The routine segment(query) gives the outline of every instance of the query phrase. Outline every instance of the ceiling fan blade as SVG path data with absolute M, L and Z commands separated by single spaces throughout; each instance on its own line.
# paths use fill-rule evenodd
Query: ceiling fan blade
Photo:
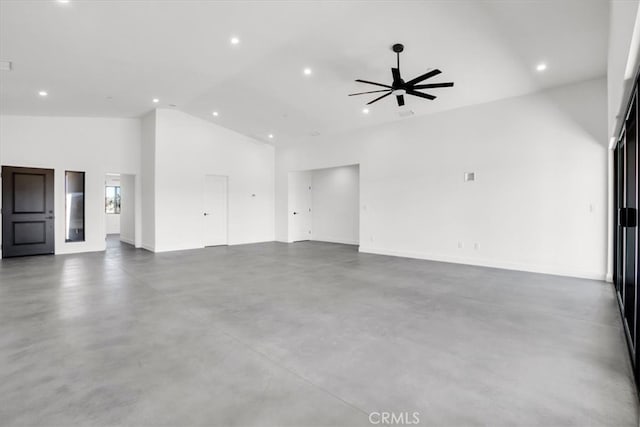
M 406 81 L 406 86 L 410 86 L 432 77 L 433 77 L 441 73 L 442 72 L 438 69 L 434 69 L 426 73 L 407 82 Z
M 367 105 L 369 105 L 385 97 L 390 95 L 392 92 L 390 91 L 385 94 L 367 103 Z
M 389 89 L 384 89 L 380 90 L 371 91 L 356 93 L 350 94 L 347 96 L 353 96 L 365 94 L 375 93 L 386 92 L 391 90 Z
M 413 86 L 412 90 L 413 89 L 421 89 L 432 88 L 449 87 L 453 87 L 455 83 L 451 82 L 446 82 L 448 83 L 438 83 L 419 85 Z
M 436 96 L 419 92 L 414 90 L 408 90 L 410 89 L 406 90 L 406 93 L 409 94 L 420 97 L 425 98 L 431 100 L 436 99 Z
M 396 96 L 397 100 L 398 106 L 403 106 L 405 104 L 404 100 L 404 96 L 402 95 L 398 95 Z
M 393 82 L 395 83 L 401 80 L 399 68 L 392 68 L 391 71 L 392 69 Z
M 354 81 L 358 82 L 365 83 L 379 86 L 391 89 L 391 86 L 379 83 L 369 81 L 358 79 Z

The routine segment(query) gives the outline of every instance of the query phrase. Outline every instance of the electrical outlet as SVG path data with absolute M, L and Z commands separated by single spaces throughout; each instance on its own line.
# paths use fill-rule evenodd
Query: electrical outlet
M 459 249 L 462 249 L 463 247 L 463 242 L 460 241 L 459 240 L 457 245 Z
M 480 246 L 479 243 L 475 242 L 477 243 L 474 243 L 474 249 L 477 250 L 481 247 Z

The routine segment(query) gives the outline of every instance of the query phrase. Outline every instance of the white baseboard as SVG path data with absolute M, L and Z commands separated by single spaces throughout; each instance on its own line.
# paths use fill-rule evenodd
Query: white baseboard
M 155 253 L 156 251 L 154 246 L 148 245 L 143 243 L 141 246 L 144 249 L 148 251 L 153 252 Z
M 202 249 L 206 247 L 203 245 L 193 245 L 189 244 L 189 245 L 176 246 L 168 247 L 157 246 L 153 249 L 144 245 L 142 247 L 145 249 L 158 253 L 178 251 L 193 250 Z M 266 240 L 244 241 L 238 241 L 228 242 L 227 245 L 220 245 L 223 246 L 234 246 L 252 244 L 266 243 L 273 242 L 273 239 Z
M 155 246 L 153 252 L 158 253 L 172 252 L 183 251 L 192 250 L 203 249 L 206 247 L 204 246 L 191 246 L 183 245 L 185 246 L 165 247 L 159 246 Z
M 603 281 L 606 280 L 606 274 L 597 272 L 582 271 L 560 268 L 556 266 L 534 265 L 495 261 L 496 260 L 476 259 L 436 255 L 419 252 L 390 250 L 372 247 L 360 246 L 359 251 L 365 253 L 409 258 L 451 263 L 470 265 L 511 270 L 555 275 L 580 278 Z
M 84 247 L 66 248 L 58 250 L 55 250 L 55 255 L 67 255 L 85 253 L 97 252 L 101 252 L 106 250 L 106 245 L 104 248 L 100 247 L 101 248 L 95 247 Z
M 249 244 L 253 244 L 266 243 L 273 242 L 276 240 L 270 239 L 266 240 L 248 241 L 237 241 L 231 242 L 227 245 L 231 246 L 244 245 Z
M 312 241 L 343 244 L 348 245 L 359 245 L 358 241 L 327 237 L 328 238 L 320 237 L 312 237 Z
M 126 237 L 123 237 L 121 234 L 120 239 L 120 241 L 131 245 L 135 245 L 135 244 L 134 240 Z

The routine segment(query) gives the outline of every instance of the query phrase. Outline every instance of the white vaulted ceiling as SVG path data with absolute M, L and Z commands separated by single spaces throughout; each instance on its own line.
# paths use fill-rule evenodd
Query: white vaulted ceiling
M 358 78 L 390 84 L 395 58 L 389 47 L 397 41 L 406 45 L 401 58 L 401 74 L 408 79 L 438 67 L 444 73 L 428 82 L 455 81 L 455 88 L 431 90 L 438 97 L 434 102 L 407 96 L 405 109 L 420 115 L 515 96 L 553 86 L 603 76 L 606 71 L 608 22 L 607 0 L 417 1 L 169 1 L 105 1 L 72 0 L 66 5 L 53 0 L 0 1 L 0 6 L 0 60 L 13 62 L 13 71 L 0 71 L 0 113 L 7 114 L 136 117 L 156 107 L 172 107 L 251 136 L 274 143 L 294 143 L 316 132 L 328 134 L 401 119 L 395 101 L 391 96 L 371 106 L 369 115 L 362 114 L 362 108 L 373 96 L 347 97 L 347 93 L 377 89 L 354 81 Z M 547 71 L 536 72 L 536 64 L 547 63 Z M 233 35 L 241 40 L 236 46 L 229 42 Z M 310 77 L 302 74 L 305 67 L 313 69 Z M 46 99 L 37 95 L 40 89 L 48 92 Z

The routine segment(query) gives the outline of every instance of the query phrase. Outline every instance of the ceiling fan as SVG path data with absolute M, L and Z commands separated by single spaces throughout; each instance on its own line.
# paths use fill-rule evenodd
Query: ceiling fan
M 406 82 L 401 78 L 399 57 L 404 48 L 403 44 L 393 44 L 392 49 L 397 55 L 397 68 L 391 68 L 393 79 L 393 83 L 389 85 L 358 79 L 354 81 L 383 87 L 386 89 L 349 94 L 348 96 L 353 96 L 374 93 L 387 92 L 366 104 L 369 105 L 382 99 L 392 94 L 396 96 L 398 106 L 402 106 L 405 104 L 404 97 L 405 94 L 411 95 L 432 100 L 436 98 L 436 96 L 417 91 L 420 89 L 426 89 L 446 87 L 453 87 L 454 82 L 423 84 L 417 84 L 423 81 L 442 73 L 439 69 L 433 69 L 424 74 Z

